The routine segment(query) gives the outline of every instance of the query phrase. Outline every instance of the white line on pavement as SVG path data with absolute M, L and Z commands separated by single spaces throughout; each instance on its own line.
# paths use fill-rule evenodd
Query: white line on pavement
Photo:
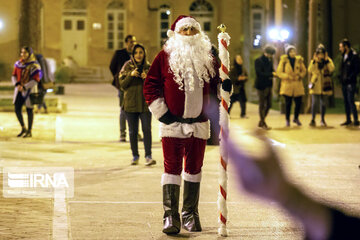
M 56 188 L 54 194 L 54 205 L 53 226 L 53 240 L 67 240 L 68 238 L 68 222 L 67 209 L 65 195 L 65 189 L 60 189 Z
M 158 201 L 147 201 L 149 202 L 143 201 L 138 201 L 140 202 L 132 201 L 68 201 L 69 204 L 73 203 L 76 204 L 162 204 L 162 202 Z M 217 204 L 217 202 L 213 201 L 215 202 L 200 202 L 200 204 Z M 240 202 L 227 202 L 229 204 L 234 204 L 232 205 L 240 204 L 244 204 Z

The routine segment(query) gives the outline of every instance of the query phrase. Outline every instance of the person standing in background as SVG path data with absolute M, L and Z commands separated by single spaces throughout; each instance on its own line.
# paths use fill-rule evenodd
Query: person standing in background
M 119 102 L 120 108 L 120 115 L 119 119 L 120 127 L 120 142 L 125 142 L 126 140 L 126 118 L 125 113 L 123 109 L 123 100 L 124 94 L 119 85 L 119 74 L 123 66 L 130 58 L 131 53 L 133 47 L 136 42 L 136 40 L 135 36 L 131 35 L 127 35 L 125 38 L 125 48 L 124 48 L 120 50 L 116 50 L 110 64 L 110 70 L 113 76 L 113 80 L 112 84 L 118 91 Z
M 30 95 L 32 88 L 38 85 L 42 76 L 41 68 L 34 55 L 32 48 L 26 46 L 21 48 L 21 53 L 20 51 L 21 58 L 15 63 L 14 68 L 12 75 L 12 82 L 15 87 L 14 91 L 14 95 L 13 102 L 15 106 L 15 112 L 22 129 L 20 133 L 16 137 L 23 137 L 25 138 L 32 137 L 32 128 L 34 115 L 33 112 L 33 106 L 30 100 Z M 25 104 L 28 118 L 28 129 L 26 129 L 24 122 L 22 112 L 22 108 Z
M 357 81 L 357 76 L 360 70 L 359 58 L 357 54 L 351 47 L 350 41 L 347 39 L 343 39 L 339 45 L 339 49 L 342 55 L 342 59 L 340 69 L 340 75 L 338 76 L 342 85 L 342 89 L 344 100 L 346 116 L 346 121 L 340 125 L 343 126 L 347 126 L 352 124 L 351 117 L 351 113 L 353 114 L 354 126 L 359 126 L 358 114 L 355 103 L 355 97 Z
M 138 138 L 139 120 L 140 118 L 144 137 L 145 158 L 146 160 L 145 166 L 149 166 L 157 163 L 152 158 L 151 147 L 152 143 L 151 124 L 151 120 L 152 116 L 145 101 L 143 93 L 143 84 L 150 66 L 146 59 L 146 54 L 145 49 L 141 44 L 136 44 L 133 48 L 131 59 L 125 63 L 123 68 L 120 73 L 119 77 L 120 87 L 124 94 L 123 105 L 129 128 L 130 144 L 133 156 L 131 164 L 133 165 L 137 165 L 139 160 L 138 143 Z
M 311 109 L 312 113 L 312 119 L 310 123 L 311 128 L 316 126 L 315 118 L 320 103 L 321 121 L 321 126 L 326 127 L 325 117 L 326 105 L 328 100 L 328 96 L 333 95 L 333 88 L 332 84 L 331 75 L 335 68 L 332 60 L 328 56 L 327 52 L 324 46 L 321 43 L 317 48 L 312 61 L 310 63 L 308 70 L 311 75 L 311 79 L 309 85 L 309 92 L 312 96 L 312 105 Z
M 290 120 L 291 108 L 293 100 L 295 101 L 295 109 L 293 122 L 300 126 L 302 125 L 299 119 L 300 109 L 301 111 L 302 98 L 305 94 L 305 92 L 302 79 L 306 76 L 306 69 L 303 57 L 296 55 L 296 48 L 292 45 L 288 45 L 285 49 L 286 54 L 281 56 L 279 64 L 277 68 L 277 76 L 281 79 L 280 94 L 284 96 L 285 100 L 285 104 L 286 126 L 290 128 Z
M 273 64 L 273 57 L 276 52 L 275 46 L 270 45 L 266 45 L 264 49 L 263 55 L 255 60 L 255 69 L 256 73 L 255 88 L 257 89 L 259 98 L 259 111 L 260 119 L 258 127 L 267 130 L 272 129 L 266 124 L 265 120 L 266 116 L 267 116 L 272 104 L 272 95 L 273 77 L 277 76 L 274 71 Z
M 229 114 L 234 103 L 238 101 L 240 104 L 241 111 L 240 116 L 242 118 L 247 118 L 246 115 L 246 102 L 247 100 L 245 88 L 245 84 L 248 79 L 248 75 L 246 70 L 244 69 L 243 64 L 243 60 L 240 54 L 237 54 L 234 60 L 233 66 L 231 69 L 229 76 L 232 82 L 233 89 L 233 93 L 231 96 L 231 101 L 229 109 Z

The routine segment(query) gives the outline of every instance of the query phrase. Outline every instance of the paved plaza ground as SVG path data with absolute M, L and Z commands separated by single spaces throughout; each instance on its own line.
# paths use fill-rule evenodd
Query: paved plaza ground
M 65 86 L 65 95 L 60 99 L 67 104 L 68 112 L 60 114 L 36 114 L 34 124 L 32 139 L 15 138 L 20 129 L 14 113 L 0 113 L 0 167 L 74 167 L 74 197 L 61 202 L 53 199 L 29 199 L 0 197 L 0 239 L 159 239 L 195 239 L 199 240 L 218 239 L 303 239 L 303 229 L 281 209 L 272 203 L 265 203 L 254 198 L 245 193 L 234 180 L 231 165 L 229 166 L 228 219 L 229 236 L 225 238 L 217 236 L 218 222 L 217 200 L 218 182 L 219 150 L 217 146 L 208 146 L 206 150 L 199 209 L 203 232 L 199 233 L 189 233 L 183 230 L 176 236 L 168 236 L 162 233 L 162 197 L 160 181 L 163 170 L 163 160 L 157 121 L 153 118 L 153 158 L 157 160 L 157 165 L 149 167 L 144 166 L 144 149 L 140 141 L 140 165 L 130 166 L 131 154 L 129 142 L 120 143 L 118 118 L 119 112 L 117 92 L 110 84 L 75 84 Z M 319 200 L 353 214 L 360 215 L 360 193 L 359 189 L 360 177 L 360 129 L 339 127 L 344 120 L 344 115 L 327 115 L 328 128 L 312 128 L 308 126 L 310 115 L 301 115 L 302 127 L 285 128 L 284 116 L 275 111 L 271 111 L 267 123 L 274 128 L 269 132 L 269 136 L 277 145 L 282 157 L 282 165 L 291 181 Z M 248 104 L 248 119 L 239 119 L 239 105 L 235 103 L 231 116 L 231 128 L 234 135 L 241 136 L 256 128 L 258 120 L 257 105 Z

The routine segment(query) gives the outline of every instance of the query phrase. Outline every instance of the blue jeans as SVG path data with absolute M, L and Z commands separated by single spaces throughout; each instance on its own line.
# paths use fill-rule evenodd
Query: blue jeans
M 311 107 L 312 115 L 312 120 L 315 120 L 316 113 L 318 112 L 319 106 L 319 102 L 320 104 L 320 108 L 321 118 L 323 122 L 326 110 L 326 105 L 328 100 L 328 96 L 327 95 L 323 95 L 313 94 L 312 97 L 312 103 Z
M 145 151 L 145 156 L 151 156 L 152 135 L 151 132 L 151 122 L 152 116 L 150 112 L 125 112 L 129 128 L 129 132 L 131 148 L 133 156 L 139 156 L 138 147 L 138 137 L 139 121 L 140 118 L 141 122 L 143 134 L 143 138 Z
M 355 103 L 355 98 L 356 84 L 344 84 L 342 85 L 342 89 L 344 100 L 345 109 L 346 117 L 346 121 L 349 122 L 351 121 L 351 113 L 353 114 L 354 122 L 357 122 L 358 120 L 358 114 Z
M 122 91 L 118 91 L 119 102 L 120 110 L 119 122 L 120 128 L 120 137 L 126 137 L 126 117 L 125 112 L 121 106 L 121 101 L 123 98 L 124 93 Z

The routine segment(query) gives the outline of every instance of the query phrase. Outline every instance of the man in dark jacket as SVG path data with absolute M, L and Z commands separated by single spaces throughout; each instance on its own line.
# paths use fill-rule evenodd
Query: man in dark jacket
M 126 122 L 125 111 L 124 113 L 122 102 L 123 104 L 123 97 L 124 93 L 120 89 L 118 76 L 125 62 L 126 62 L 130 59 L 130 55 L 133 47 L 136 41 L 136 40 L 135 36 L 131 35 L 127 35 L 125 39 L 125 48 L 120 50 L 116 50 L 109 67 L 111 72 L 113 76 L 113 80 L 112 85 L 116 88 L 118 89 L 118 93 L 120 109 L 120 142 L 125 142 L 126 140 Z
M 266 124 L 265 119 L 271 107 L 272 99 L 272 95 L 273 77 L 277 75 L 274 71 L 272 58 L 276 51 L 275 47 L 270 45 L 266 45 L 264 49 L 264 54 L 260 57 L 255 60 L 255 68 L 256 74 L 255 87 L 258 91 L 259 101 L 259 110 L 260 120 L 258 126 L 259 127 L 267 130 L 270 129 Z
M 354 122 L 354 126 L 359 126 L 358 115 L 355 103 L 355 94 L 356 90 L 357 76 L 359 72 L 360 65 L 359 64 L 359 58 L 357 54 L 351 47 L 349 40 L 345 39 L 339 43 L 339 49 L 342 55 L 342 60 L 340 70 L 340 74 L 339 78 L 342 85 L 342 89 L 344 100 L 346 116 L 346 121 L 340 125 L 343 126 L 347 126 L 352 124 L 351 117 L 351 113 L 353 114 Z

